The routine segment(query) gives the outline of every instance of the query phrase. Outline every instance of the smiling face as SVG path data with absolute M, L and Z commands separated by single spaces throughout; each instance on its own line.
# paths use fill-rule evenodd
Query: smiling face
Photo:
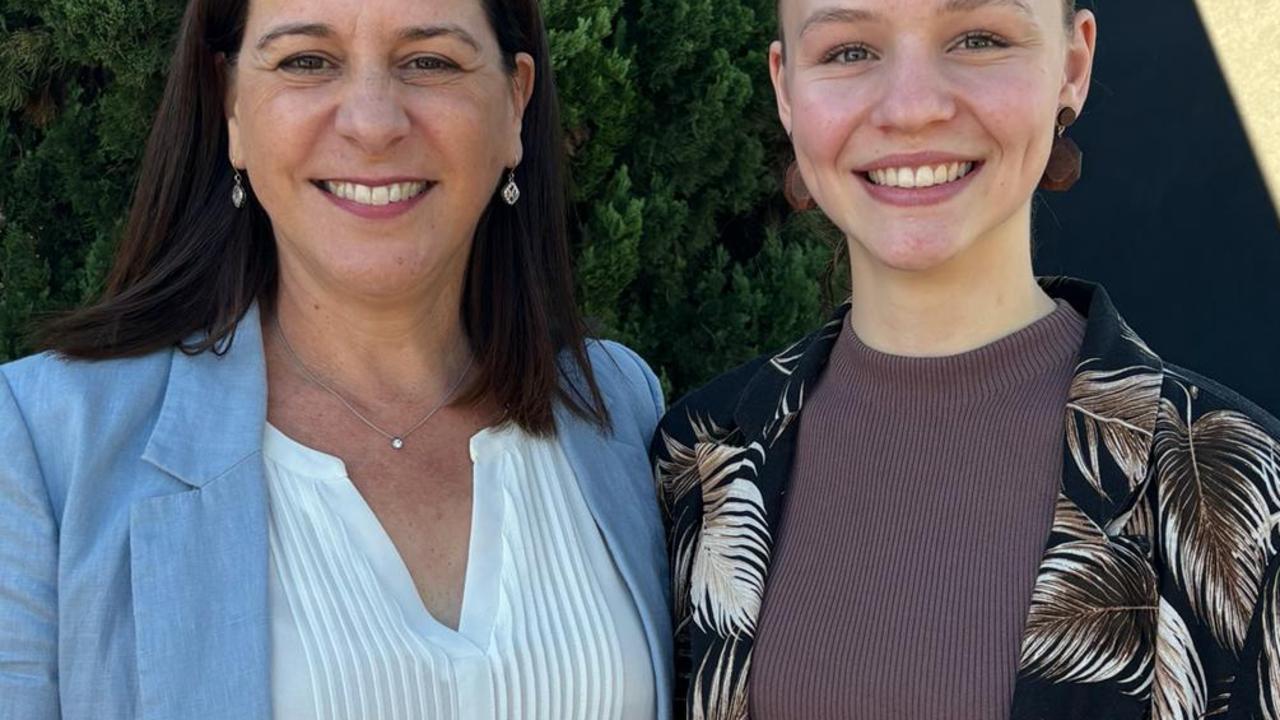
M 803 177 L 819 206 L 850 237 L 855 260 L 907 271 L 925 271 L 942 266 L 979 246 L 995 243 L 1029 252 L 1030 200 L 1045 168 L 1052 144 L 1055 118 L 1061 107 L 1083 108 L 1091 70 L 1095 29 L 1092 14 L 1082 10 L 1064 27 L 1063 0 L 781 0 L 779 7 L 785 42 L 771 48 L 771 64 L 781 119 L 789 132 Z
M 254 197 L 270 217 L 277 242 L 283 283 L 299 277 L 317 286 L 368 297 L 411 296 L 433 282 L 461 284 L 476 227 L 505 171 L 521 162 L 521 119 L 534 83 L 533 59 L 522 53 L 506 62 L 480 0 L 252 0 L 240 53 L 231 68 L 227 102 L 231 161 L 251 178 Z

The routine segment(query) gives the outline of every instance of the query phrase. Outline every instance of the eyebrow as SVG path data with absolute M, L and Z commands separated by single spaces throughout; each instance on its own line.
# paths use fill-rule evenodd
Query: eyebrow
M 400 40 L 405 41 L 421 41 L 443 36 L 451 36 L 469 45 L 476 51 L 482 50 L 480 44 L 473 35 L 458 25 L 443 24 L 408 28 L 400 32 Z
M 815 26 L 826 24 L 849 24 L 878 22 L 883 20 L 883 16 L 875 12 L 861 8 L 829 7 L 820 9 L 809 16 L 802 26 L 799 35 L 802 36 Z M 940 10 L 940 14 L 952 14 L 968 12 L 984 7 L 994 5 L 1011 7 L 1034 19 L 1034 14 L 1027 0 L 946 0 Z
M 279 38 L 294 35 L 299 35 L 320 38 L 327 38 L 333 36 L 333 31 L 329 26 L 318 23 L 289 23 L 272 29 L 261 36 L 256 44 L 256 49 L 260 51 Z
M 477 51 L 481 50 L 480 44 L 471 33 L 456 25 L 440 25 L 418 26 L 404 29 L 399 34 L 400 41 L 420 41 L 445 36 L 454 37 L 469 45 Z M 285 36 L 298 35 L 319 38 L 331 38 L 335 33 L 330 26 L 320 23 L 307 23 L 290 23 L 279 26 L 263 34 L 256 44 L 256 48 L 260 51 L 276 40 Z

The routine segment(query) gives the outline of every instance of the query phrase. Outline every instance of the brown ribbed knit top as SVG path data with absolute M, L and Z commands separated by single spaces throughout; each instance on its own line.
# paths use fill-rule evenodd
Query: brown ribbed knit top
M 1001 720 L 1009 715 L 1024 623 L 1061 481 L 1064 407 L 1085 331 L 1085 320 L 1063 301 L 1053 313 L 1028 327 L 975 351 L 944 358 L 910 358 L 882 354 L 862 344 L 847 324 L 801 416 L 795 458 L 752 660 L 750 711 L 751 720 Z

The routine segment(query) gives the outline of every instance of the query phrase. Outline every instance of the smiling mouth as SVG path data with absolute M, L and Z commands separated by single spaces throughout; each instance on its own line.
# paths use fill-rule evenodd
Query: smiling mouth
M 423 194 L 432 188 L 435 183 L 424 181 L 393 183 L 385 185 L 373 186 L 341 181 L 316 181 L 315 184 L 319 189 L 336 197 L 366 206 L 382 206 L 409 201 Z
M 927 188 L 956 182 L 964 178 L 980 166 L 981 162 L 954 162 L 931 166 L 890 168 L 874 170 L 860 174 L 871 183 L 878 186 L 910 189 Z

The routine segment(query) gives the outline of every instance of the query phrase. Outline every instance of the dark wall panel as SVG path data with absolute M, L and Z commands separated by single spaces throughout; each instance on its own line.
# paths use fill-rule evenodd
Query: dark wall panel
M 1280 417 L 1280 222 L 1193 0 L 1096 0 L 1101 34 L 1093 87 L 1084 116 L 1071 132 L 1085 152 L 1085 178 L 1067 194 L 1044 194 L 1036 206 L 1037 271 L 1043 274 L 1067 274 L 1100 281 L 1108 287 L 1122 313 L 1155 350 L 1169 361 L 1218 379 Z M 1280 109 L 1280 83 L 1277 79 L 1277 105 Z

